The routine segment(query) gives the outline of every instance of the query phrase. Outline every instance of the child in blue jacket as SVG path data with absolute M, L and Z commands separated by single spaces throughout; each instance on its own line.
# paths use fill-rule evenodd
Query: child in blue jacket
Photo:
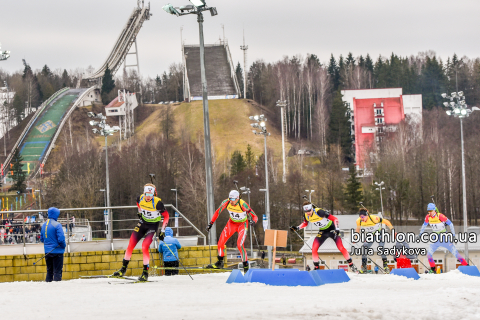
M 179 241 L 173 237 L 173 231 L 169 226 L 165 230 L 165 238 L 160 242 L 159 246 L 158 251 L 162 254 L 165 267 L 172 267 L 179 268 L 178 254 L 177 250 L 181 248 Z M 178 275 L 178 269 L 165 269 L 165 276 Z

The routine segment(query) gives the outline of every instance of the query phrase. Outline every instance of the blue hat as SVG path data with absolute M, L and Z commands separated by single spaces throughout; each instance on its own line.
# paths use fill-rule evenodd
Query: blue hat
M 434 203 L 429 203 L 427 206 L 427 211 L 436 210 L 436 207 Z
M 48 218 L 50 219 L 57 220 L 60 214 L 60 210 L 58 208 L 54 207 L 50 207 L 48 210 Z

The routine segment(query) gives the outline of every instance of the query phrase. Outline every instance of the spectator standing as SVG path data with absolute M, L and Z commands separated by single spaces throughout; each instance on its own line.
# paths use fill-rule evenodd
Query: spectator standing
M 178 254 L 177 250 L 181 248 L 179 241 L 173 237 L 173 231 L 169 226 L 165 230 L 165 238 L 160 242 L 158 250 L 162 254 L 165 268 L 172 267 L 179 268 Z M 165 269 L 165 276 L 177 275 L 179 271 L 174 269 Z
M 374 267 L 374 271 L 377 275 L 379 270 L 378 266 L 376 266 Z
M 44 248 L 46 255 L 45 257 L 47 269 L 46 282 L 57 281 L 62 281 L 63 256 L 66 245 L 64 233 L 61 224 L 57 222 L 57 220 L 60 214 L 60 210 L 54 207 L 48 208 L 48 220 L 42 225 L 40 237 L 40 241 L 44 243 Z
M 86 238 L 84 234 L 83 233 L 81 240 L 82 241 L 86 241 Z
M 286 258 L 285 254 L 282 254 L 281 261 L 282 259 L 282 263 L 285 267 L 286 265 Z

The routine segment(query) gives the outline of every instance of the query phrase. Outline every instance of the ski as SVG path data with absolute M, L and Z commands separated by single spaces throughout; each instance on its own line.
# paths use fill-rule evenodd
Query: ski
M 109 275 L 96 275 L 92 276 L 82 276 L 79 278 L 86 279 L 98 279 L 102 278 L 115 279 L 128 280 L 132 281 L 136 281 L 137 280 L 136 278 L 124 277 Z
M 155 282 L 159 282 L 157 281 L 148 281 L 150 280 L 144 281 L 140 281 L 136 279 L 134 280 L 136 281 L 122 282 L 107 282 L 110 284 L 115 284 L 113 285 L 122 284 L 133 284 L 144 283 L 151 282 L 149 283 Z

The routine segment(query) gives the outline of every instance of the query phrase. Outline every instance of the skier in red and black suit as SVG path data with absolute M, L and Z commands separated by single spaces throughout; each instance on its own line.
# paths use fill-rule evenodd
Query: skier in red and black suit
M 304 222 L 298 226 L 291 226 L 291 230 L 297 231 L 306 227 L 310 221 L 312 223 L 319 228 L 319 232 L 313 243 L 312 250 L 312 256 L 315 270 L 320 268 L 319 264 L 318 249 L 328 238 L 332 238 L 338 248 L 348 263 L 352 271 L 358 273 L 358 271 L 346 249 L 344 247 L 339 232 L 340 234 L 338 219 L 321 208 L 313 208 L 313 205 L 308 201 L 303 203 L 304 218 Z

